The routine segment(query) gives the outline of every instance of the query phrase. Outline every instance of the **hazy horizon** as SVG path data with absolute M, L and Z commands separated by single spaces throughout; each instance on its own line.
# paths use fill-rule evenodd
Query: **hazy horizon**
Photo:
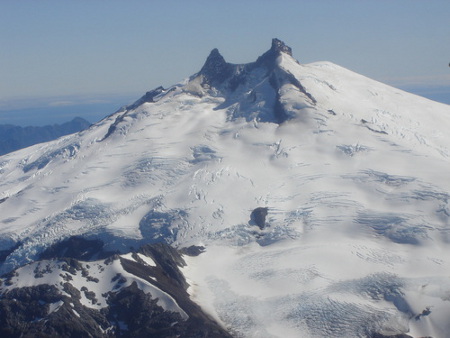
M 160 85 L 166 87 L 176 83 L 198 71 L 213 48 L 217 48 L 228 63 L 245 63 L 255 61 L 257 57 L 269 49 L 272 38 L 279 38 L 292 48 L 294 58 L 305 64 L 317 61 L 329 61 L 376 80 L 393 86 L 449 103 L 447 95 L 450 84 L 450 51 L 448 18 L 450 14 L 450 2 L 441 0 L 429 1 L 404 0 L 390 1 L 325 0 L 321 1 L 263 1 L 259 0 L 216 2 L 201 0 L 190 2 L 175 0 L 157 3 L 139 0 L 126 2 L 113 0 L 108 2 L 92 1 L 63 2 L 54 0 L 40 1 L 5 1 L 0 4 L 0 42 L 2 46 L 0 94 L 0 123 L 47 123 L 49 117 L 33 118 L 44 111 L 35 109 L 48 107 L 52 115 L 56 112 L 54 102 L 63 107 L 55 118 L 69 115 L 71 104 L 75 114 L 95 120 L 138 98 L 146 92 Z M 103 100 L 104 105 L 86 102 L 87 95 L 94 101 Z M 435 93 L 438 87 L 446 88 L 444 94 L 430 93 L 430 87 Z M 113 100 L 117 96 L 126 100 Z

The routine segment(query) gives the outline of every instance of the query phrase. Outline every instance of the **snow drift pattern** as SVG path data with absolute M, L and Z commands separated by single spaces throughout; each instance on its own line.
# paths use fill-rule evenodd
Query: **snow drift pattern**
M 291 49 L 275 38 L 270 50 L 253 63 L 241 65 L 228 64 L 217 50 L 213 50 L 201 71 L 183 82 L 167 89 L 161 87 L 148 93 L 134 104 L 102 120 L 86 131 L 4 156 L 0 160 L 0 194 L 2 268 L 3 273 L 36 259 L 45 248 L 62 239 L 77 235 L 105 240 L 106 249 L 124 252 L 145 243 L 163 241 L 179 248 L 202 244 L 207 248 L 201 256 L 188 258 L 184 272 L 191 284 L 191 295 L 205 310 L 237 336 L 255 337 L 392 335 L 400 334 L 444 336 L 449 331 L 450 285 L 446 272 L 450 268 L 449 241 L 450 107 L 387 86 L 328 62 L 301 65 L 292 56 Z M 251 222 L 251 212 L 257 208 L 268 208 L 264 228 Z

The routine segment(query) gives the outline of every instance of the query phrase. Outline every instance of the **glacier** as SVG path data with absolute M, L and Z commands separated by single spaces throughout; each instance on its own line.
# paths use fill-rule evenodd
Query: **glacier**
M 1 267 L 3 273 L 34 262 L 47 247 L 72 236 L 103 240 L 106 250 L 128 253 L 131 247 L 164 241 L 176 249 L 202 245 L 206 250 L 198 256 L 185 257 L 187 264 L 182 270 L 190 285 L 190 297 L 227 330 L 237 337 L 367 337 L 376 334 L 445 337 L 450 330 L 450 236 L 450 149 L 450 106 L 432 101 L 380 83 L 329 62 L 301 63 L 293 58 L 291 49 L 275 38 L 270 50 L 250 64 L 229 64 L 214 48 L 201 70 L 189 78 L 167 89 L 160 87 L 147 93 L 134 104 L 123 108 L 79 133 L 17 151 L 0 157 L 0 250 L 4 257 Z M 251 212 L 257 208 L 267 208 L 266 226 L 261 228 L 251 222 Z

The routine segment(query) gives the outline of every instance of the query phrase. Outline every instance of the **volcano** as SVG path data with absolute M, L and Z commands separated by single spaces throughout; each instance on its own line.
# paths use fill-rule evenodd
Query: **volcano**
M 293 58 L 292 49 L 276 38 L 267 52 L 249 64 L 228 64 L 217 49 L 213 49 L 199 72 L 169 88 L 159 87 L 81 132 L 0 157 L 0 236 L 2 332 L 11 336 L 25 334 L 114 336 L 259 337 L 353 337 L 423 336 L 444 337 L 450 332 L 450 222 L 449 192 L 450 188 L 450 107 L 385 85 L 329 62 L 303 64 Z

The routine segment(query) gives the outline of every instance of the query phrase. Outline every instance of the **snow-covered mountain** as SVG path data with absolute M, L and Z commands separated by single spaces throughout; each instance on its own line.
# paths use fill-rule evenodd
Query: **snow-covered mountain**
M 123 261 L 132 261 L 145 267 L 146 258 L 135 251 L 143 245 L 162 242 L 180 250 L 196 246 L 205 247 L 201 255 L 183 255 L 178 267 L 193 301 L 214 321 L 236 337 L 377 337 L 398 335 L 446 337 L 450 331 L 450 226 L 449 222 L 450 160 L 450 107 L 388 86 L 328 62 L 302 64 L 294 59 L 290 48 L 275 38 L 269 51 L 250 64 L 229 64 L 215 48 L 200 71 L 185 81 L 166 89 L 160 87 L 147 93 L 135 103 L 111 115 L 84 131 L 0 157 L 0 245 L 1 271 L 7 274 L 0 289 L 5 300 L 17 288 L 54 284 L 55 294 L 66 294 L 61 278 L 64 252 L 48 255 L 59 243 L 76 238 L 98 242 L 100 249 L 83 258 L 83 250 L 76 259 L 80 267 L 73 275 L 72 287 L 97 299 L 90 311 L 100 311 L 114 295 L 111 275 L 121 273 L 127 287 L 135 285 L 177 314 L 177 323 L 193 317 L 162 284 L 155 288 L 142 280 L 143 273 L 124 272 Z M 108 318 L 96 321 L 104 335 L 129 327 L 112 323 Z M 95 271 L 84 275 L 106 280 L 96 286 L 80 279 L 88 264 Z M 59 312 L 61 299 L 46 301 L 48 315 Z M 106 251 L 120 253 L 110 265 L 105 264 Z M 51 268 L 34 278 L 44 265 Z M 80 306 L 90 301 L 80 296 Z

